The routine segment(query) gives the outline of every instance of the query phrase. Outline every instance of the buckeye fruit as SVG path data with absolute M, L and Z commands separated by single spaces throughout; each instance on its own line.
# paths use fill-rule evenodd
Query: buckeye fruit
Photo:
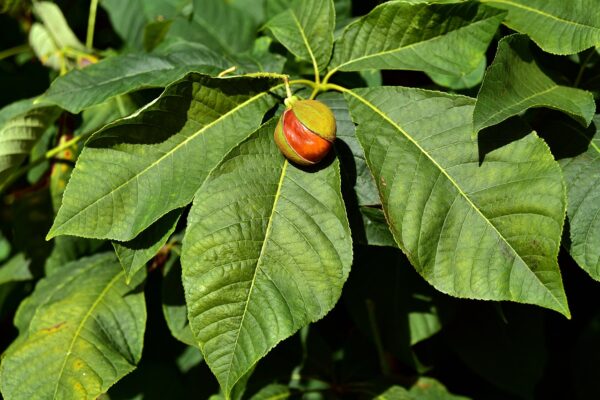
M 305 166 L 314 165 L 323 159 L 330 151 L 336 136 L 336 123 L 334 115 L 330 108 L 320 101 L 314 100 L 303 100 L 293 97 L 286 100 L 286 108 L 279 120 L 274 133 L 275 142 L 285 157 L 294 163 Z

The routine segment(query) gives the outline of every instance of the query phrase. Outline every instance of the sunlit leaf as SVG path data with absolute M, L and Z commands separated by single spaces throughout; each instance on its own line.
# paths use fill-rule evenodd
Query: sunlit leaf
M 487 71 L 478 96 L 473 117 L 474 130 L 478 131 L 484 128 L 498 123 L 522 112 L 532 107 L 546 107 L 555 109 L 566 113 L 585 126 L 589 125 L 594 114 L 596 107 L 592 93 L 586 91 L 557 84 L 541 70 L 531 52 L 529 39 L 524 35 L 512 35 L 500 41 L 495 59 Z
M 51 398 L 74 399 L 95 399 L 119 379 L 134 369 L 141 356 L 146 318 L 145 301 L 140 286 L 144 280 L 145 274 L 139 274 L 129 287 L 125 284 L 124 273 L 113 254 L 106 253 L 76 261 L 39 282 L 31 297 L 23 302 L 14 322 L 19 329 L 19 337 L 4 354 L 0 368 L 0 386 L 5 399 L 44 399 Z
M 346 94 L 354 121 L 358 124 L 357 135 L 365 152 L 368 164 L 375 177 L 386 217 L 396 241 L 420 274 L 440 291 L 459 297 L 493 300 L 509 300 L 540 305 L 570 316 L 557 261 L 557 257 L 566 207 L 565 190 L 559 168 L 544 142 L 535 135 L 514 125 L 502 127 L 479 138 L 479 142 L 471 136 L 470 126 L 474 103 L 470 98 L 420 90 L 388 87 L 382 88 L 356 89 Z
M 597 0 L 479 0 L 485 3 L 508 11 L 505 24 L 516 31 L 527 34 L 545 51 L 556 54 L 573 54 L 600 44 L 600 11 Z
M 277 120 L 273 119 L 232 150 L 211 174 L 196 196 L 189 217 L 182 253 L 183 279 L 191 327 L 207 362 L 227 396 L 234 386 L 272 347 L 310 322 L 321 318 L 335 305 L 348 274 L 352 256 L 351 238 L 340 189 L 339 163 L 334 160 L 314 171 L 303 171 L 286 161 L 271 138 Z
M 416 70 L 439 75 L 460 76 L 471 72 L 479 66 L 484 58 L 486 50 L 505 14 L 499 10 L 472 2 L 461 4 L 411 4 L 400 1 L 391 1 L 383 4 L 347 27 L 343 35 L 336 44 L 332 61 L 330 67 L 331 71 L 354 71 L 368 69 Z
M 275 102 L 269 90 L 279 85 L 280 80 L 267 78 L 237 78 L 215 79 L 200 74 L 191 74 L 182 80 L 168 87 L 157 100 L 136 114 L 108 126 L 88 140 L 78 160 L 64 195 L 63 204 L 48 236 L 71 235 L 127 241 L 133 239 L 142 231 L 168 212 L 188 204 L 210 171 L 230 149 L 251 133 L 260 123 L 264 114 Z

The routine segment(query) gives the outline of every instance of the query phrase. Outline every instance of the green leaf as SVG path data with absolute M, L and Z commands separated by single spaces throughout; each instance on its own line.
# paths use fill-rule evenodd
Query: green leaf
M 560 169 L 544 142 L 533 133 L 516 126 L 504 126 L 477 139 L 471 137 L 471 119 L 474 103 L 470 98 L 420 90 L 390 87 L 384 88 L 357 89 L 346 93 L 353 119 L 358 124 L 357 135 L 364 149 L 368 164 L 375 177 L 386 217 L 396 241 L 420 274 L 440 291 L 457 297 L 491 300 L 506 300 L 539 305 L 570 316 L 557 259 L 566 206 L 565 191 Z
M 143 293 L 139 288 L 145 278 L 145 274 L 138 275 L 130 287 L 125 284 L 124 273 L 113 254 L 105 253 L 76 261 L 39 282 L 31 296 L 22 303 L 15 319 L 20 335 L 4 354 L 0 368 L 0 383 L 3 396 L 10 399 L 45 399 L 50 398 L 73 399 L 94 399 L 122 377 L 134 369 L 141 356 L 146 318 L 145 303 Z
M 0 266 L 0 285 L 10 282 L 25 281 L 34 278 L 29 268 L 30 262 L 23 253 L 18 253 Z
M 445 332 L 444 336 L 448 345 L 473 372 L 510 394 L 522 399 L 534 399 L 538 384 L 543 377 L 547 366 L 547 354 L 546 345 L 542 339 L 546 333 L 544 316 L 541 311 L 507 306 L 495 311 L 492 305 L 483 305 L 479 307 L 474 307 L 459 313 L 459 317 Z
M 193 48 L 170 48 L 169 52 L 150 54 L 126 54 L 108 58 L 97 63 L 80 70 L 73 70 L 67 74 L 54 80 L 47 92 L 41 97 L 40 101 L 56 104 L 65 109 L 75 114 L 88 107 L 101 103 L 114 96 L 121 95 L 135 90 L 153 87 L 163 87 L 181 78 L 187 73 L 192 71 L 210 74 L 216 74 L 230 66 L 219 56 L 207 48 L 197 46 Z
M 229 150 L 258 127 L 264 114 L 274 103 L 274 98 L 269 91 L 281 81 L 267 77 L 253 78 L 243 77 L 214 79 L 200 74 L 190 74 L 180 81 L 168 87 L 158 99 L 134 115 L 111 124 L 90 138 L 79 158 L 63 197 L 63 204 L 47 237 L 69 235 L 127 241 L 132 239 L 166 213 L 188 204 L 209 173 Z
M 199 348 L 191 330 L 188 319 L 188 315 L 182 283 L 182 271 L 178 256 L 171 255 L 165 266 L 163 273 L 164 278 L 162 289 L 162 308 L 164 316 L 170 331 L 174 338 L 186 344 Z
M 478 66 L 472 71 L 463 73 L 460 75 L 450 75 L 431 73 L 428 74 L 433 81 L 437 84 L 454 90 L 460 90 L 472 88 L 476 86 L 482 82 L 486 68 L 486 61 L 484 57 Z
M 56 120 L 60 113 L 59 109 L 55 107 L 45 107 L 41 108 L 36 108 L 8 120 L 0 127 L 0 182 L 6 179 L 10 173 L 24 161 L 37 141 L 51 124 Z
M 596 107 L 593 96 L 590 92 L 578 89 L 558 85 L 539 68 L 530 50 L 530 42 L 526 36 L 516 34 L 504 38 L 500 41 L 495 59 L 487 71 L 478 96 L 473 117 L 474 130 L 478 132 L 482 129 L 496 124 L 533 107 L 547 107 L 562 111 L 574 118 L 584 126 L 588 126 L 594 115 Z
M 32 97 L 34 98 L 25 99 L 17 101 L 5 106 L 0 109 L 0 126 L 4 125 L 7 121 L 27 112 L 32 110 L 32 109 L 44 107 L 44 106 L 35 103 L 37 97 Z
M 408 390 L 400 386 L 393 386 L 377 397 L 376 400 L 471 400 L 466 397 L 453 395 L 447 391 L 446 387 L 436 380 L 431 378 L 422 377 Z
M 146 51 L 151 51 L 159 45 L 164 39 L 173 21 L 171 20 L 158 20 L 147 24 L 144 30 L 143 41 L 143 46 Z
M 392 386 L 383 393 L 376 397 L 375 400 L 416 400 L 406 389 L 400 386 Z
M 175 209 L 162 217 L 146 229 L 133 239 L 127 242 L 113 242 L 113 246 L 120 262 L 126 274 L 126 279 L 128 283 L 134 275 L 151 259 L 152 259 L 165 244 L 175 229 L 183 210 L 179 209 Z
M 71 49 L 84 50 L 84 46 L 78 39 L 69 27 L 67 22 L 59 7 L 55 3 L 48 1 L 38 1 L 33 4 L 33 10 L 37 17 L 40 19 L 59 49 L 69 48 Z
M 383 211 L 377 208 L 367 207 L 361 207 L 360 210 L 365 230 L 366 236 L 367 244 L 374 246 L 385 246 L 396 247 L 396 244 L 385 219 Z
M 100 3 L 107 12 L 113 27 L 117 33 L 126 43 L 131 49 L 143 49 L 143 38 L 144 28 L 148 20 L 144 10 L 144 0 L 130 0 L 126 1 L 116 0 L 102 0 Z
M 400 1 L 392 1 L 383 4 L 347 27 L 342 37 L 336 44 L 329 74 L 338 71 L 357 71 L 365 69 L 394 69 L 416 70 L 437 75 L 446 75 L 459 76 L 469 73 L 478 67 L 485 56 L 485 52 L 505 14 L 505 12 L 472 2 L 461 4 L 411 4 Z
M 215 49 L 221 48 L 229 54 L 234 54 L 250 49 L 256 36 L 256 24 L 254 20 L 248 17 L 248 13 L 234 6 L 229 2 L 221 0 L 194 0 L 194 11 L 193 20 L 195 29 L 204 32 L 205 37 L 210 38 L 210 43 L 202 42 L 204 44 L 212 46 L 216 46 Z
M 469 398 L 455 395 L 449 393 L 445 386 L 438 381 L 434 379 L 426 377 L 421 377 L 411 388 L 409 392 L 415 400 L 470 400 Z
M 504 24 L 517 31 L 529 35 L 535 43 L 545 51 L 554 54 L 573 54 L 600 44 L 600 11 L 596 0 L 479 0 L 492 6 L 509 11 Z
M 246 372 L 275 345 L 309 323 L 323 317 L 338 300 L 352 260 L 351 237 L 341 194 L 339 165 L 336 159 L 311 172 L 299 169 L 285 161 L 272 138 L 277 119 L 272 119 L 228 154 L 206 181 L 196 196 L 190 213 L 182 251 L 183 280 L 191 327 L 209 366 L 218 379 L 227 398 L 233 387 Z
M 52 38 L 49 32 L 44 25 L 36 22 L 34 22 L 31 27 L 28 38 L 29 43 L 35 54 L 42 64 L 55 70 L 61 70 L 61 63 L 65 62 L 63 58 L 60 57 L 59 52 L 59 48 Z
M 324 70 L 330 58 L 333 45 L 333 34 L 335 23 L 335 12 L 333 0 L 304 0 L 294 2 L 291 8 L 276 16 L 266 24 L 277 40 L 281 43 L 292 53 L 301 59 L 311 62 L 318 71 Z
M 567 193 L 568 203 L 567 213 L 570 230 L 570 242 L 568 246 L 570 254 L 581 267 L 595 279 L 600 281 L 600 237 L 600 135 L 597 130 L 600 125 L 600 116 L 596 116 L 594 120 L 594 130 L 590 133 L 574 129 L 565 133 L 584 135 L 585 140 L 589 145 L 586 151 L 576 156 L 567 158 L 560 161 L 568 191 Z
M 279 384 L 270 384 L 260 390 L 249 399 L 252 400 L 279 400 L 288 399 L 291 395 L 289 388 L 287 386 Z
M 349 112 L 346 100 L 342 94 L 334 92 L 329 92 L 318 96 L 318 100 L 322 101 L 330 107 L 334 114 L 336 119 L 337 131 L 336 135 L 337 139 L 336 145 L 337 151 L 340 156 L 343 171 L 353 176 L 355 180 L 354 187 L 358 200 L 359 205 L 376 205 L 381 204 L 374 179 L 366 164 L 364 152 L 358 141 L 355 132 L 355 127 Z M 352 158 L 345 157 L 346 149 L 351 152 Z

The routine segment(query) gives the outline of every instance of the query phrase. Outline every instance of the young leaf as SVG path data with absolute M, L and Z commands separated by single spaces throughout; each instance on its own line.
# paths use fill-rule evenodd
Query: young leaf
M 400 1 L 392 1 L 380 5 L 368 14 L 347 27 L 342 37 L 336 44 L 329 74 L 338 71 L 356 71 L 366 69 L 402 69 L 423 71 L 427 73 L 457 76 L 469 73 L 478 67 L 484 58 L 486 50 L 505 14 L 499 10 L 472 2 L 461 4 L 411 4 Z
M 208 174 L 229 150 L 259 126 L 264 114 L 274 103 L 274 98 L 269 91 L 281 82 L 267 77 L 255 78 L 246 77 L 215 79 L 199 74 L 192 74 L 168 87 L 156 101 L 130 117 L 113 123 L 90 138 L 80 156 L 65 192 L 62 205 L 48 236 L 68 235 L 129 241 L 169 211 L 187 205 Z
M 304 0 L 295 1 L 291 7 L 282 13 L 276 16 L 267 23 L 266 27 L 270 29 L 277 40 L 296 56 L 312 63 L 317 71 L 324 70 L 330 58 L 333 45 L 333 34 L 335 23 L 335 10 L 332 0 Z
M 288 163 L 281 154 L 272 138 L 276 120 L 271 120 L 230 152 L 209 177 L 196 196 L 190 214 L 182 252 L 183 280 L 191 327 L 209 366 L 217 378 L 227 398 L 234 385 L 275 345 L 309 323 L 323 317 L 339 299 L 342 286 L 348 275 L 352 257 L 351 237 L 341 194 L 339 166 L 337 159 L 317 170 L 303 171 Z
M 37 57 L 43 65 L 50 67 L 57 71 L 61 69 L 61 62 L 64 62 L 64 57 L 62 60 L 59 54 L 59 48 L 52 38 L 49 32 L 42 23 L 33 23 L 29 32 L 28 41 L 34 52 Z
M 506 132 L 492 132 L 479 138 L 479 143 L 471 137 L 472 99 L 435 92 L 390 87 L 383 88 L 359 89 L 346 93 L 353 119 L 358 124 L 357 135 L 364 149 L 368 164 L 375 177 L 386 217 L 396 241 L 420 274 L 439 290 L 457 297 L 493 300 L 508 300 L 539 305 L 570 316 L 557 260 L 566 204 L 561 171 L 544 142 L 535 135 L 511 126 L 509 138 Z
M 127 283 L 150 259 L 154 257 L 165 244 L 175 229 L 182 212 L 180 208 L 166 214 L 146 229 L 133 239 L 127 242 L 113 242 L 113 246 L 120 262 L 126 274 Z
M 532 107 L 548 107 L 562 111 L 574 118 L 584 126 L 588 126 L 595 113 L 595 102 L 592 93 L 582 90 L 559 85 L 550 78 L 538 67 L 529 47 L 531 43 L 525 35 L 516 34 L 503 38 L 499 43 L 498 50 L 495 58 L 485 75 L 476 103 L 473 118 L 473 123 L 475 132 L 503 121 Z
M 567 187 L 568 206 L 567 213 L 569 221 L 570 235 L 569 252 L 578 264 L 595 279 L 600 281 L 600 230 L 600 135 L 597 130 L 600 125 L 600 119 L 598 115 L 594 120 L 594 128 L 593 137 L 586 137 L 585 140 L 590 142 L 587 151 L 577 156 L 561 160 L 560 163 L 563 170 Z M 568 133 L 586 135 L 587 132 L 575 129 Z
M 210 74 L 215 74 L 231 66 L 219 56 L 207 48 L 200 46 L 192 48 L 186 46 L 179 48 L 170 48 L 162 53 L 144 54 L 126 54 L 108 58 L 97 63 L 80 70 L 73 70 L 69 73 L 54 80 L 47 92 L 41 97 L 40 101 L 56 104 L 65 109 L 75 114 L 86 108 L 103 102 L 111 97 L 124 94 L 139 89 L 153 87 L 163 87 L 181 78 L 187 73 L 192 71 Z
M 535 43 L 545 51 L 555 54 L 574 54 L 600 44 L 600 11 L 597 0 L 479 0 L 492 6 L 509 11 L 504 24 L 517 31 L 529 35 Z
M 56 119 L 60 114 L 60 110 L 56 107 L 49 107 L 34 108 L 22 114 L 7 120 L 0 128 L 0 183 L 5 180 L 14 168 L 19 166 L 26 158 L 37 141 L 46 130 Z
M 36 15 L 43 23 L 43 24 L 50 34 L 54 42 L 61 49 L 67 48 L 81 50 L 85 49 L 83 45 L 71 30 L 60 9 L 55 3 L 48 1 L 40 1 L 34 3 L 33 10 Z
M 130 287 L 125 284 L 124 273 L 113 254 L 105 253 L 76 261 L 39 282 L 34 292 L 20 307 L 15 320 L 20 336 L 8 349 L 4 355 L 0 367 L 0 386 L 4 397 L 11 399 L 40 399 L 51 398 L 74 399 L 94 399 L 122 377 L 134 369 L 141 356 L 146 318 L 146 312 L 143 291 L 138 290 L 146 275 L 138 274 Z

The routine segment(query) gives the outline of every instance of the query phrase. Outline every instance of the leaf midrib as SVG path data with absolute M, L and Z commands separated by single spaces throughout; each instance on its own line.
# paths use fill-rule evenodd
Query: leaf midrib
M 441 38 L 450 33 L 457 32 L 464 29 L 470 28 L 477 25 L 482 24 L 487 21 L 492 19 L 497 18 L 503 14 L 500 11 L 499 13 L 477 21 L 471 24 L 465 25 L 457 29 L 451 31 L 447 31 L 422 41 L 412 43 L 406 46 L 392 49 L 376 53 L 370 54 L 353 59 L 347 61 L 333 68 L 329 73 L 331 74 L 335 71 L 342 70 L 343 67 L 351 64 L 378 57 L 398 52 L 401 52 L 423 44 L 426 44 L 433 41 Z M 356 23 L 360 23 L 360 20 L 355 22 Z
M 267 227 L 266 227 L 264 240 L 256 262 L 256 267 L 252 279 L 250 288 L 247 297 L 234 344 L 231 352 L 231 356 L 227 373 L 227 384 L 229 384 L 234 356 L 237 349 L 239 338 L 250 301 L 258 272 L 261 266 L 261 263 L 264 252 L 272 231 L 272 224 L 276 208 L 281 194 L 281 190 L 289 162 L 285 159 L 281 172 L 277 188 L 273 202 L 273 206 L 269 218 Z M 227 387 L 230 389 L 237 383 L 237 380 Z
M 78 326 L 69 345 L 61 367 L 59 373 L 56 383 L 55 390 L 53 396 L 55 400 L 62 378 L 67 362 L 71 355 L 74 344 L 80 335 L 82 329 L 85 324 L 101 301 L 108 292 L 118 280 L 118 279 L 123 277 L 124 271 L 121 270 L 119 273 L 112 278 L 99 294 L 94 302 L 84 316 Z
M 56 227 L 53 226 L 47 236 L 47 240 L 55 236 L 56 232 L 60 231 L 60 228 L 66 225 L 76 217 L 105 198 L 112 195 L 131 182 L 135 179 L 137 179 L 151 169 L 162 162 L 165 158 L 169 157 L 186 144 L 206 131 L 224 120 L 255 101 L 268 94 L 268 92 L 264 91 L 238 105 L 210 123 L 204 126 L 193 134 L 189 136 L 183 141 L 154 161 L 138 173 L 134 175 L 109 192 L 98 198 L 69 217 L 69 219 L 60 225 Z
M 564 311 L 565 315 L 570 315 L 567 309 L 566 310 L 559 300 L 539 279 L 535 273 L 530 269 L 528 264 L 523 260 L 519 254 L 494 225 L 471 200 L 458 184 L 432 156 L 422 147 L 401 127 L 392 120 L 383 112 L 365 98 L 351 90 L 347 90 L 346 93 L 350 94 L 370 108 L 383 119 L 401 133 L 423 153 L 444 176 L 448 179 L 458 192 L 479 215 L 483 218 L 523 264 L 527 267 L 526 269 L 547 292 L 548 292 L 559 307 L 559 309 Z
M 311 47 L 309 43 L 303 28 L 300 23 L 294 11 L 290 9 L 290 12 L 295 23 L 302 37 L 302 39 L 307 49 L 312 62 L 314 66 L 317 71 L 319 70 L 318 64 L 315 57 Z

